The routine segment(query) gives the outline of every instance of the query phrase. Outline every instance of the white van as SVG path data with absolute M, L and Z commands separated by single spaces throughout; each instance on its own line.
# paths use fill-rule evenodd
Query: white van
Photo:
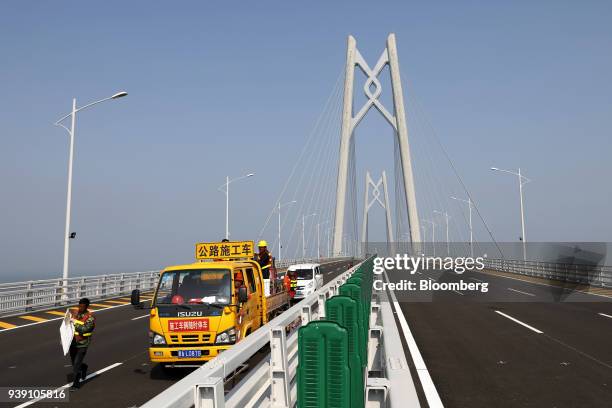
M 320 264 L 298 264 L 289 266 L 288 271 L 295 272 L 297 273 L 297 287 L 294 299 L 300 299 L 304 298 L 323 286 L 323 276 L 320 269 Z

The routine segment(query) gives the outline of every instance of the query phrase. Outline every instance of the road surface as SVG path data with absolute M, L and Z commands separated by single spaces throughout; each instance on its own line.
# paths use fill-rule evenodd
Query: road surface
M 90 348 L 85 359 L 91 373 L 106 370 L 88 380 L 80 390 L 70 394 L 70 403 L 47 403 L 39 402 L 26 405 L 19 403 L 0 403 L 1 407 L 29 406 L 36 407 L 111 407 L 115 408 L 139 406 L 192 371 L 188 368 L 174 369 L 167 372 L 148 361 L 148 312 L 135 309 L 129 305 L 129 296 L 111 301 L 97 302 L 96 327 Z M 15 326 L 0 330 L 0 387 L 59 387 L 68 384 L 71 371 L 69 358 L 62 355 L 59 339 L 59 320 L 47 320 L 61 318 L 56 314 L 39 312 L 29 315 L 44 320 L 38 321 L 16 317 L 1 319 L 5 326 Z M 326 282 L 347 269 L 350 261 L 339 261 L 329 264 L 323 264 L 321 268 Z M 61 310 L 55 312 L 63 314 Z

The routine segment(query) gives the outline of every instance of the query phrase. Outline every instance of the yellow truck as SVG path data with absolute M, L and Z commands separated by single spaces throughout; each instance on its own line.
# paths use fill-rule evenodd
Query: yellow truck
M 166 267 L 162 272 L 150 307 L 149 350 L 150 361 L 169 365 L 181 365 L 208 361 L 267 323 L 270 318 L 286 309 L 289 304 L 289 294 L 280 284 L 271 290 L 265 291 L 262 271 L 259 264 L 253 260 L 255 244 L 251 241 L 234 242 L 196 243 L 196 263 Z M 135 307 L 144 309 L 139 290 L 134 290 L 130 301 Z

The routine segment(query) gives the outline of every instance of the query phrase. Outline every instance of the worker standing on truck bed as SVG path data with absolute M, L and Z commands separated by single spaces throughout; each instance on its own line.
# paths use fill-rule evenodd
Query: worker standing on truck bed
M 75 390 L 80 388 L 80 383 L 85 380 L 88 366 L 83 361 L 91 341 L 91 336 L 95 327 L 95 319 L 93 315 L 88 309 L 90 302 L 88 298 L 82 298 L 79 302 L 77 311 L 71 311 L 71 320 L 75 327 L 74 337 L 70 346 L 69 352 L 73 368 L 74 378 L 73 384 L 70 390 Z
M 268 251 L 267 246 L 267 242 L 264 240 L 260 240 L 258 243 L 258 254 L 256 255 L 256 259 L 260 266 L 264 279 L 267 279 L 269 283 L 269 293 L 273 294 L 277 292 L 276 277 L 276 271 L 274 265 L 272 254 Z
M 262 270 L 263 271 L 267 269 L 269 270 L 272 266 L 272 254 L 268 251 L 267 246 L 267 242 L 264 240 L 260 240 L 258 244 L 258 253 L 257 260 Z

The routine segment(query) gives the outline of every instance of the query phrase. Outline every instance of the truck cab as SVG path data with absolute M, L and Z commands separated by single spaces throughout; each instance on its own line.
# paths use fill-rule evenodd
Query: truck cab
M 283 301 L 288 302 L 287 293 L 280 293 L 267 299 L 264 293 L 264 286 L 261 268 L 257 262 L 247 258 L 232 259 L 214 258 L 201 256 L 202 261 L 189 264 L 170 266 L 162 270 L 150 309 L 149 342 L 149 356 L 151 361 L 169 365 L 179 365 L 208 361 L 267 323 L 271 306 L 273 311 L 282 309 Z M 138 307 L 143 307 L 139 300 L 140 294 L 137 290 L 132 292 L 132 304 Z
M 288 272 L 293 274 L 297 279 L 297 287 L 294 299 L 301 299 L 306 297 L 323 286 L 323 277 L 320 270 L 320 264 L 308 263 L 310 264 L 298 264 L 289 266 Z

